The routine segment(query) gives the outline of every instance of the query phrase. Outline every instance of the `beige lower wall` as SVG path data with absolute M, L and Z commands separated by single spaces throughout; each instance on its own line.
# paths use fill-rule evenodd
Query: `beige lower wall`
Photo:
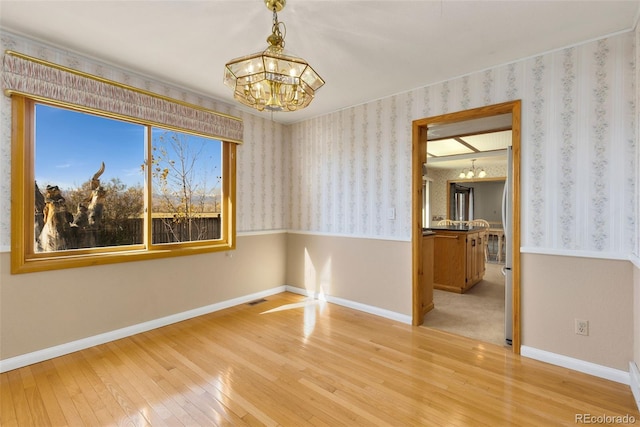
M 6 359 L 269 289 L 286 284 L 383 309 L 411 316 L 411 242 L 287 233 L 238 236 L 237 251 L 18 275 L 9 274 L 10 253 L 0 253 L 0 359 Z M 522 343 L 527 346 L 626 371 L 631 359 L 640 365 L 640 339 L 633 340 L 640 330 L 640 269 L 627 261 L 530 254 L 522 254 Z M 590 335 L 586 337 L 574 335 L 574 318 L 588 319 L 590 323 Z
M 629 261 L 551 255 L 521 254 L 522 322 L 522 345 L 616 369 L 627 371 L 629 362 L 634 359 L 634 284 L 638 290 L 638 269 Z M 288 235 L 286 283 L 316 293 L 323 292 L 329 295 L 411 316 L 411 242 L 403 242 L 291 233 Z M 575 335 L 574 322 L 576 318 L 589 320 L 590 336 Z
M 10 253 L 0 253 L 0 359 L 6 359 L 118 329 L 280 286 L 285 282 L 286 232 L 238 237 L 235 251 L 144 261 L 16 275 L 10 275 Z
M 634 360 L 638 367 L 640 367 L 640 267 L 637 265 L 633 265 L 633 280 L 634 322 L 634 328 L 633 332 L 634 336 Z
M 412 295 L 411 242 L 291 233 L 288 234 L 286 284 L 302 288 L 314 293 L 323 292 L 328 295 L 410 316 L 412 312 L 411 307 Z
M 534 348 L 621 370 L 627 371 L 634 352 L 634 277 L 633 264 L 629 261 L 532 254 L 522 254 L 521 262 L 522 332 L 522 344 Z M 589 336 L 576 335 L 574 328 L 575 318 L 589 320 Z M 638 287 L 637 271 L 635 282 Z

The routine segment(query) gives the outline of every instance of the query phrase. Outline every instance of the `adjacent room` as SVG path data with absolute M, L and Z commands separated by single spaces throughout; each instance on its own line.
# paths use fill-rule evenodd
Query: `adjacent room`
M 0 127 L 0 425 L 86 425 L 568 425 L 584 423 L 629 424 L 640 422 L 640 136 L 640 1 L 343 1 L 288 0 L 35 2 L 0 0 L 0 50 L 2 57 Z
M 425 315 L 424 325 L 499 345 L 508 345 L 512 337 L 508 336 L 511 320 L 506 282 L 507 256 L 509 245 L 512 241 L 510 233 L 505 233 L 508 205 L 506 189 L 509 167 L 509 150 L 512 137 L 509 123 L 494 123 L 490 127 L 496 129 L 473 135 L 434 136 L 428 143 L 424 182 L 423 227 L 442 232 L 436 238 L 434 269 L 433 309 Z M 475 259 L 481 273 L 465 292 L 457 292 L 450 287 L 454 277 L 447 277 L 448 272 L 465 270 L 463 265 L 451 267 L 455 263 L 463 264 L 462 260 L 452 255 L 447 246 L 451 232 L 461 233 L 460 227 L 470 221 L 481 229 L 478 242 L 470 241 L 472 245 L 477 243 L 480 257 Z

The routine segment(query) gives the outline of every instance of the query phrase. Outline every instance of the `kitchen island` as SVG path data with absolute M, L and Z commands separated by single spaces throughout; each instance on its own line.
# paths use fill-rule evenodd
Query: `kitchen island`
M 483 279 L 485 272 L 485 248 L 487 236 L 487 229 L 480 227 L 472 227 L 462 224 L 457 225 L 435 226 L 422 230 L 426 232 L 435 232 L 433 275 L 433 287 L 437 289 L 459 293 L 464 293 Z

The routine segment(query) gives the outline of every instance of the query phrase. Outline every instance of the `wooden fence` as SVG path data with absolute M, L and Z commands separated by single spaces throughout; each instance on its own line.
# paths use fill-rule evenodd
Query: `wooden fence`
M 212 240 L 219 239 L 221 235 L 220 228 L 220 217 L 192 218 L 188 221 L 174 222 L 172 218 L 152 218 L 152 230 L 151 243 L 156 244 L 205 240 Z M 101 242 L 100 246 L 114 246 L 135 244 L 139 244 L 143 243 L 144 230 L 144 220 L 141 218 L 131 218 L 118 223 L 117 225 L 105 226 L 101 233 Z

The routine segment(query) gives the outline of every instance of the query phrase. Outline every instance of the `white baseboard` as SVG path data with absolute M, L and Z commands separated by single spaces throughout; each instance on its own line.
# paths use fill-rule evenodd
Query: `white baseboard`
M 221 302 L 131 326 L 37 351 L 14 357 L 0 361 L 0 372 L 8 371 L 43 361 L 130 336 L 199 316 L 207 314 L 269 296 L 287 291 L 312 297 L 317 298 L 317 295 L 311 295 L 306 289 L 290 286 L 280 286 L 275 288 Z M 356 302 L 330 296 L 326 296 L 325 301 L 335 304 L 376 315 L 407 324 L 411 324 L 411 317 L 402 314 Z
M 630 377 L 630 384 L 631 388 L 638 410 L 640 410 L 640 370 L 635 362 L 630 362 L 630 371 L 629 369 Z
M 0 361 L 0 372 L 4 372 L 81 350 L 140 333 L 224 309 L 283 292 L 287 289 L 284 285 L 278 287 L 217 303 L 138 324 L 101 334 L 18 356 Z
M 630 374 L 624 371 L 600 365 L 574 358 L 522 345 L 521 348 L 521 356 L 526 357 L 588 374 L 620 383 L 630 385 Z
M 320 297 L 302 288 L 286 285 L 187 311 L 90 337 L 7 359 L 0 361 L 0 373 L 43 361 L 133 335 L 245 303 L 286 291 L 316 298 Z M 521 346 L 521 356 L 530 358 L 632 386 L 631 387 L 636 403 L 640 410 L 640 372 L 636 364 L 630 361 L 630 372 L 611 368 L 577 359 L 526 346 Z M 412 324 L 411 316 L 340 298 L 325 295 L 321 297 L 328 302 L 407 324 Z
M 327 295 L 323 295 L 321 296 L 306 289 L 293 286 L 287 285 L 286 290 L 290 292 L 318 299 L 321 298 L 331 303 L 382 317 L 407 324 L 412 324 L 412 320 L 411 316 L 406 315 L 388 310 L 373 306 L 368 305 L 353 301 Z

